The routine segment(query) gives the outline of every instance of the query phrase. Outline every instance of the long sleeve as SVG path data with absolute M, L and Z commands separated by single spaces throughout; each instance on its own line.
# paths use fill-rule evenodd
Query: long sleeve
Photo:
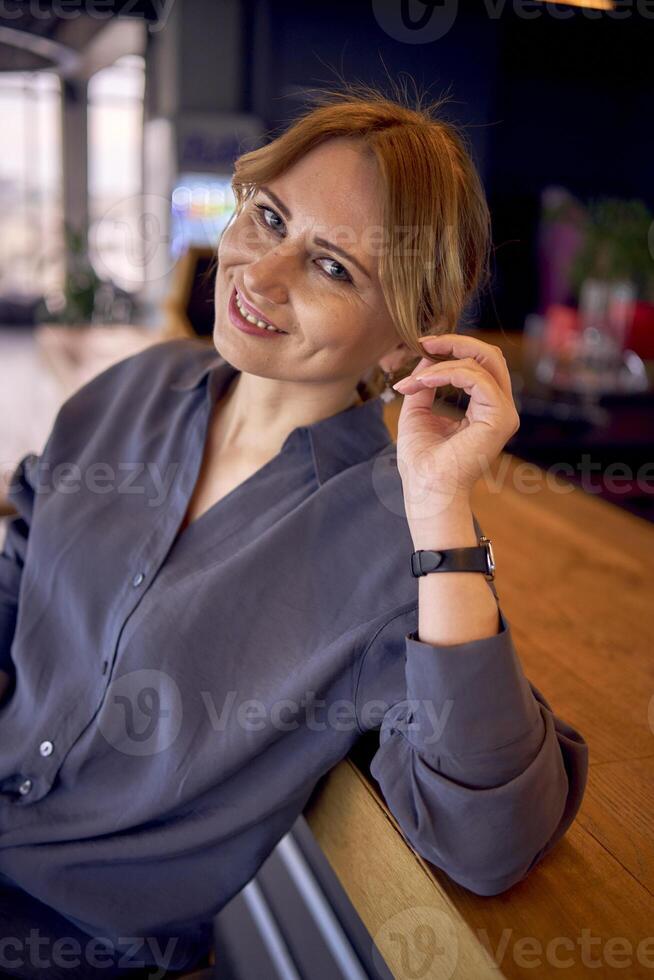
M 394 699 L 380 721 L 380 744 L 369 769 L 412 848 L 469 890 L 483 896 L 501 893 L 523 878 L 567 830 L 579 809 L 587 780 L 588 748 L 582 736 L 554 714 L 547 700 L 525 677 L 515 651 L 510 628 L 498 603 L 501 627 L 497 635 L 451 646 L 436 646 L 418 641 L 416 629 L 406 632 L 407 624 L 417 619 L 417 608 L 401 610 L 380 629 L 365 653 L 355 695 L 361 731 L 374 727 L 363 718 L 367 706 L 392 692 Z
M 34 500 L 33 470 L 38 458 L 35 454 L 29 453 L 20 460 L 11 477 L 8 499 L 17 511 L 17 514 L 9 518 L 2 552 L 0 556 L 0 668 L 8 673 L 14 671 L 10 652 L 18 614 L 18 598 L 25 559 Z

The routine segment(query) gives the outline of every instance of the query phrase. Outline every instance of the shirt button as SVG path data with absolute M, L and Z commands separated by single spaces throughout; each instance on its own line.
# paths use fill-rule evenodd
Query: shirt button
M 26 778 L 20 785 L 18 790 L 20 794 L 24 796 L 28 794 L 32 787 L 32 779 Z
M 132 585 L 137 588 L 143 581 L 145 576 L 143 572 L 139 572 L 135 574 L 132 580 Z
M 40 744 L 39 749 L 41 756 L 47 757 L 51 755 L 53 751 L 54 747 L 52 741 L 46 740 Z

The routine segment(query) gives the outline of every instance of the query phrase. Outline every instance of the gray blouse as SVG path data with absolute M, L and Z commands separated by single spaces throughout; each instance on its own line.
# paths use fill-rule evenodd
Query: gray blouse
M 213 347 L 193 338 L 159 342 L 103 371 L 64 402 L 41 455 L 27 454 L 14 471 L 9 496 L 19 514 L 10 521 L 0 565 L 0 665 L 16 679 L 0 709 L 0 873 L 91 934 L 109 937 L 119 948 L 125 937 L 178 937 L 170 968 L 185 967 L 198 943 L 209 942 L 211 918 L 251 877 L 302 811 L 318 779 L 345 756 L 364 732 L 380 732 L 370 770 L 411 847 L 458 882 L 479 895 L 498 894 L 523 878 L 569 827 L 579 808 L 587 779 L 588 751 L 584 737 L 554 714 L 548 702 L 523 674 L 503 612 L 499 634 L 447 648 L 418 640 L 418 583 L 408 567 L 413 545 L 406 519 L 394 444 L 385 426 L 379 397 L 291 432 L 277 455 L 178 534 L 200 469 L 212 405 L 237 372 Z

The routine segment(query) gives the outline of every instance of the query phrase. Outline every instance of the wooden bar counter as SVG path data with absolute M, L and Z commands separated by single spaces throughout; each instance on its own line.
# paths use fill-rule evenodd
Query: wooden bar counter
M 654 526 L 557 478 L 504 452 L 491 468 L 500 491 L 494 490 L 491 477 L 477 481 L 472 508 L 485 534 L 492 538 L 498 568 L 495 584 L 526 675 L 547 698 L 556 714 L 577 728 L 589 744 L 590 776 L 581 809 L 566 835 L 523 881 L 499 896 L 480 897 L 464 889 L 410 850 L 366 767 L 379 738 L 343 761 L 318 786 L 304 815 L 395 978 L 478 980 L 488 977 L 654 977 Z M 387 408 L 386 423 L 395 436 L 400 400 Z

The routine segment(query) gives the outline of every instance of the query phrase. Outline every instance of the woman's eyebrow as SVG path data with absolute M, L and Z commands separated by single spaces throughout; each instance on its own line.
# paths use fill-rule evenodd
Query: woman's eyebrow
M 347 259 L 361 271 L 368 279 L 372 279 L 371 275 L 365 267 L 360 263 L 358 259 L 340 247 L 323 238 L 315 238 L 314 240 L 317 245 L 327 248 L 333 251 Z M 291 212 L 281 199 L 265 185 L 260 185 L 259 190 L 267 194 L 277 206 L 287 220 L 291 220 L 292 216 Z

